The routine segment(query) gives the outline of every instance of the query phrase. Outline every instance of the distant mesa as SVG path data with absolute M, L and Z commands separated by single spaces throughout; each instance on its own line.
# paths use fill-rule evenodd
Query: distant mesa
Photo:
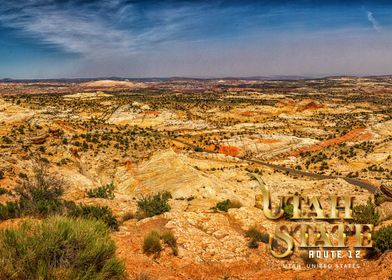
M 83 83 L 82 86 L 91 87 L 144 87 L 145 83 L 127 81 L 107 80 L 97 80 L 99 81 L 94 81 Z

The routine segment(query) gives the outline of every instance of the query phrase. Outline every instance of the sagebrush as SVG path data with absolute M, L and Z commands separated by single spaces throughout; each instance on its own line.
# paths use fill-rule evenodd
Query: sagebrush
M 111 239 L 107 228 L 102 222 L 98 221 L 60 217 L 52 217 L 38 223 L 30 221 L 24 222 L 16 229 L 8 229 L 0 231 L 0 279 L 95 279 L 99 280 L 114 279 L 124 279 L 124 265 L 115 257 L 115 244 Z

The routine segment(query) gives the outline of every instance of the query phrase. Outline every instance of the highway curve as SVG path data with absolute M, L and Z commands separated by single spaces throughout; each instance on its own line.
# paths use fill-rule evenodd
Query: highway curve
M 296 170 L 291 168 L 285 167 L 278 165 L 268 163 L 255 159 L 248 158 L 242 157 L 236 157 L 245 161 L 265 166 L 278 170 L 288 172 L 299 175 L 317 179 L 335 179 L 340 178 L 351 184 L 367 190 L 368 191 L 374 194 L 378 189 L 377 187 L 367 182 L 357 179 L 341 176 L 333 176 L 314 173 Z M 167 136 L 160 135 L 159 133 L 155 133 L 159 136 L 188 146 L 194 149 L 198 149 L 198 150 L 203 152 L 216 154 L 216 152 L 212 151 L 206 150 L 202 148 L 184 141 L 180 140 Z

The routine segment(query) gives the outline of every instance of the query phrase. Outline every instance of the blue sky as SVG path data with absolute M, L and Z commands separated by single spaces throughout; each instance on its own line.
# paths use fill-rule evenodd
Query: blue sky
M 56 78 L 113 76 L 132 77 L 158 77 L 179 76 L 202 77 L 292 75 L 320 76 L 327 75 L 367 75 L 392 74 L 392 4 L 387 1 L 139 1 L 122 0 L 86 1 L 65 0 L 61 1 L 47 0 L 2 0 L 0 7 L 0 78 Z

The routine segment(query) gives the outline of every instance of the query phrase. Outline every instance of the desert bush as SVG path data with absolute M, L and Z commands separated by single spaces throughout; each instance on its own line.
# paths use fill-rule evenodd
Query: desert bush
M 245 232 L 245 237 L 251 238 L 257 242 L 269 243 L 269 234 L 267 233 L 263 233 L 259 231 L 256 227 L 252 227 Z
M 375 231 L 372 235 L 373 243 L 374 241 L 373 247 L 376 251 L 380 253 L 384 253 L 385 251 L 390 250 L 392 249 L 392 225 L 389 226 L 380 228 L 379 230 Z
M 153 253 L 158 254 L 162 249 L 162 247 L 160 241 L 160 236 L 158 232 L 156 231 L 152 231 L 144 238 L 143 247 L 143 252 L 148 254 L 152 254 Z
M 124 266 L 115 256 L 115 246 L 106 227 L 102 222 L 82 219 L 74 219 L 63 217 L 51 217 L 38 224 L 28 221 L 23 223 L 16 229 L 8 229 L 0 231 L 0 279 L 102 279 L 124 279 Z
M 42 217 L 46 217 L 50 215 L 67 215 L 71 217 L 79 217 L 87 219 L 93 219 L 102 221 L 111 229 L 117 230 L 119 223 L 108 207 L 84 205 L 77 205 L 73 202 L 64 200 L 60 197 L 63 193 L 63 182 L 55 177 L 48 175 L 45 166 L 41 165 L 34 168 L 34 176 L 32 180 L 26 176 L 23 180 L 22 184 L 15 189 L 16 193 L 19 194 L 19 201 L 13 202 L 9 202 L 4 205 L 0 205 L 0 219 L 8 219 L 28 215 Z
M 177 240 L 176 239 L 171 231 L 166 231 L 162 233 L 161 238 L 165 243 L 166 244 L 172 249 L 173 255 L 177 256 L 178 254 Z
M 286 204 L 283 206 L 284 214 L 283 213 L 284 218 L 285 218 L 289 220 L 290 219 L 293 217 L 293 210 L 294 208 L 292 204 Z
M 151 196 L 144 197 L 137 201 L 138 210 L 137 211 L 136 215 L 138 219 L 142 219 L 147 217 L 151 217 L 157 215 L 170 211 L 170 205 L 168 204 L 168 200 L 172 197 L 170 193 L 168 192 L 162 192 L 164 193 L 159 193 L 155 195 Z
M 62 180 L 48 174 L 45 165 L 39 164 L 33 168 L 34 173 L 33 177 L 23 176 L 19 177 L 23 180 L 20 186 L 15 188 L 15 192 L 19 196 L 19 200 L 0 205 L 0 219 L 8 219 L 28 215 L 42 217 L 54 214 L 61 214 L 63 211 L 63 200 L 60 198 L 63 193 L 63 184 Z
M 3 136 L 2 139 L 4 143 L 9 144 L 13 143 L 12 139 L 11 139 L 7 136 Z
M 132 212 L 128 212 L 124 214 L 121 220 L 123 222 L 130 220 L 135 218 L 135 214 Z
M 245 232 L 245 237 L 250 238 L 250 240 L 248 243 L 248 247 L 252 249 L 254 249 L 258 248 L 259 244 L 259 242 L 262 242 L 268 244 L 269 242 L 269 234 L 260 232 L 256 227 L 252 227 L 246 231 Z
M 112 181 L 112 183 L 93 189 L 87 191 L 87 196 L 90 198 L 99 198 L 110 199 L 114 199 L 114 191 L 115 187 L 113 183 Z
M 252 238 L 248 243 L 248 245 L 247 243 L 248 248 L 253 249 L 257 249 L 259 247 L 259 243 L 254 239 Z
M 0 171 L 0 180 L 3 179 L 4 179 L 4 173 L 1 169 Z
M 63 208 L 63 205 L 61 197 L 64 191 L 63 186 L 63 181 L 55 177 L 48 174 L 45 165 L 41 164 L 34 167 L 34 175 L 32 179 L 25 177 L 21 185 L 14 189 L 19 196 L 19 205 L 22 213 L 26 215 L 45 216 L 62 212 Z
M 376 193 L 375 196 L 375 205 L 378 206 L 387 201 L 388 201 L 388 199 L 384 194 Z
M 216 206 L 211 208 L 213 210 L 217 210 L 226 212 L 231 208 L 239 208 L 243 205 L 239 202 L 237 201 L 233 201 L 228 199 L 217 203 Z
M 8 193 L 7 189 L 0 187 L 0 195 L 7 194 Z
M 367 202 L 367 203 L 368 204 L 355 206 L 353 209 L 353 219 L 354 223 L 359 224 L 372 224 L 376 225 L 379 223 L 380 217 L 380 216 L 376 208 L 376 206 L 372 201 L 370 197 Z
M 118 230 L 119 223 L 109 208 L 106 206 L 82 205 L 84 204 L 78 205 L 72 202 L 67 202 L 66 204 L 67 208 L 68 216 L 73 217 L 77 217 L 102 221 L 105 224 L 112 230 Z
M 21 210 L 18 202 L 8 202 L 4 204 L 0 204 L 0 220 L 5 220 L 19 217 L 21 214 Z

